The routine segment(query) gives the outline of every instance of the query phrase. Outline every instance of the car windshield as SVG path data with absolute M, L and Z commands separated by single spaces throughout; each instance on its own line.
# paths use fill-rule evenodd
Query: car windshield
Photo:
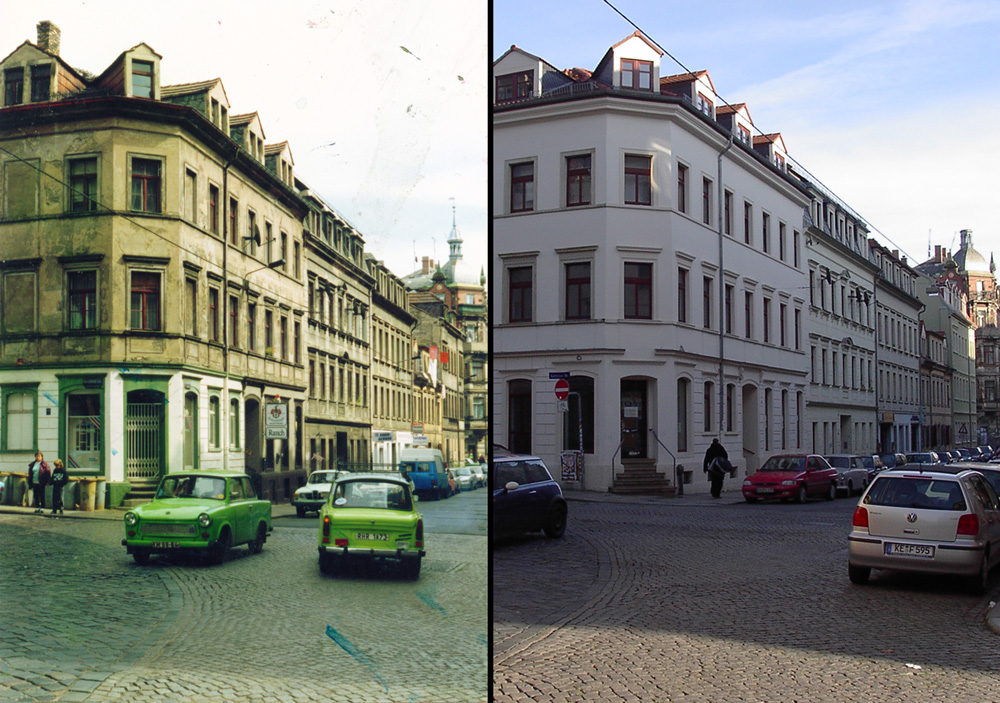
M 958 481 L 929 478 L 890 477 L 880 474 L 864 498 L 864 504 L 905 508 L 963 511 L 968 508 Z
M 873 457 L 863 456 L 862 461 L 863 465 L 867 468 L 874 468 L 874 461 Z
M 335 508 L 351 508 L 382 509 L 408 511 L 412 511 L 412 503 L 409 493 L 403 485 L 393 482 L 373 480 L 365 481 L 364 480 L 339 482 L 335 487 L 332 500 Z
M 472 474 L 471 470 L 467 468 L 459 468 L 457 471 L 458 475 L 463 476 L 471 476 Z
M 800 456 L 785 456 L 783 457 L 772 457 L 765 462 L 760 471 L 764 472 L 791 471 L 800 471 L 804 470 L 805 464 L 805 458 Z
M 850 458 L 842 456 L 828 456 L 827 459 L 831 466 L 842 468 L 850 468 Z
M 336 474 L 333 472 L 318 472 L 311 475 L 308 481 L 311 484 L 330 484 L 334 482 L 336 478 Z
M 224 478 L 201 476 L 182 476 L 169 476 L 163 479 L 156 494 L 156 499 L 171 498 L 191 498 L 221 500 L 225 500 L 226 482 Z

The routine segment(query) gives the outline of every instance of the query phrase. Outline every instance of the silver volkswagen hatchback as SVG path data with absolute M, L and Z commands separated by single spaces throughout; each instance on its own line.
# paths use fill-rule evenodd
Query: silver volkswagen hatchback
M 974 471 L 962 471 L 956 474 L 932 471 L 918 471 L 905 468 L 880 472 L 861 498 L 853 516 L 852 530 L 848 537 L 848 572 L 850 580 L 857 585 L 867 583 L 872 569 L 881 569 L 967 576 L 974 592 L 981 594 L 986 590 L 990 570 L 1000 562 L 1000 499 L 994 489 L 982 475 Z

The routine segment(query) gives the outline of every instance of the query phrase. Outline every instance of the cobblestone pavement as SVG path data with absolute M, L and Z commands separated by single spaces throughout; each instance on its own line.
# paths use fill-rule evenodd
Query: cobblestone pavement
M 847 579 L 846 540 L 855 501 L 746 505 L 729 494 L 720 501 L 681 499 L 634 502 L 571 502 L 567 532 L 561 541 L 534 535 L 496 545 L 493 555 L 493 693 L 495 701 L 559 701 L 766 702 L 917 701 L 1000 702 L 1000 664 L 997 635 L 983 624 L 992 601 L 998 600 L 998 573 L 991 579 L 992 594 L 983 598 L 967 595 L 960 581 L 875 572 L 869 586 L 855 587 Z
M 153 558 L 146 568 L 136 565 L 120 545 L 122 526 L 118 521 L 45 519 L 31 515 L 0 515 L 0 549 L 2 553 L 2 601 L 0 623 L 0 701 L 126 701 L 130 703 L 245 701 L 249 703 L 294 703 L 298 701 L 436 701 L 449 702 L 486 701 L 488 693 L 487 537 L 427 533 L 428 552 L 419 581 L 406 581 L 389 572 L 355 571 L 339 578 L 318 573 L 315 530 L 276 527 L 260 555 L 251 555 L 241 546 L 223 566 L 211 566 L 180 558 Z

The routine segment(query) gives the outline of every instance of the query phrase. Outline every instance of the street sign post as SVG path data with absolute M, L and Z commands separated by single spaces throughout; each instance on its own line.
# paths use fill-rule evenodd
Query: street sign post
M 567 379 L 560 379 L 556 381 L 555 388 L 555 395 L 558 400 L 563 401 L 567 400 L 570 388 Z

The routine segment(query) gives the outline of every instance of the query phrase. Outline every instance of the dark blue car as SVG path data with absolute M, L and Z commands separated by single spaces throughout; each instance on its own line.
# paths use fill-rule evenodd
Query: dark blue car
M 491 536 L 506 536 L 530 532 L 544 531 L 549 538 L 563 537 L 567 521 L 567 505 L 559 485 L 552 477 L 542 460 L 535 456 L 511 454 L 500 454 L 494 453 L 490 473 L 493 489 L 493 500 Z

